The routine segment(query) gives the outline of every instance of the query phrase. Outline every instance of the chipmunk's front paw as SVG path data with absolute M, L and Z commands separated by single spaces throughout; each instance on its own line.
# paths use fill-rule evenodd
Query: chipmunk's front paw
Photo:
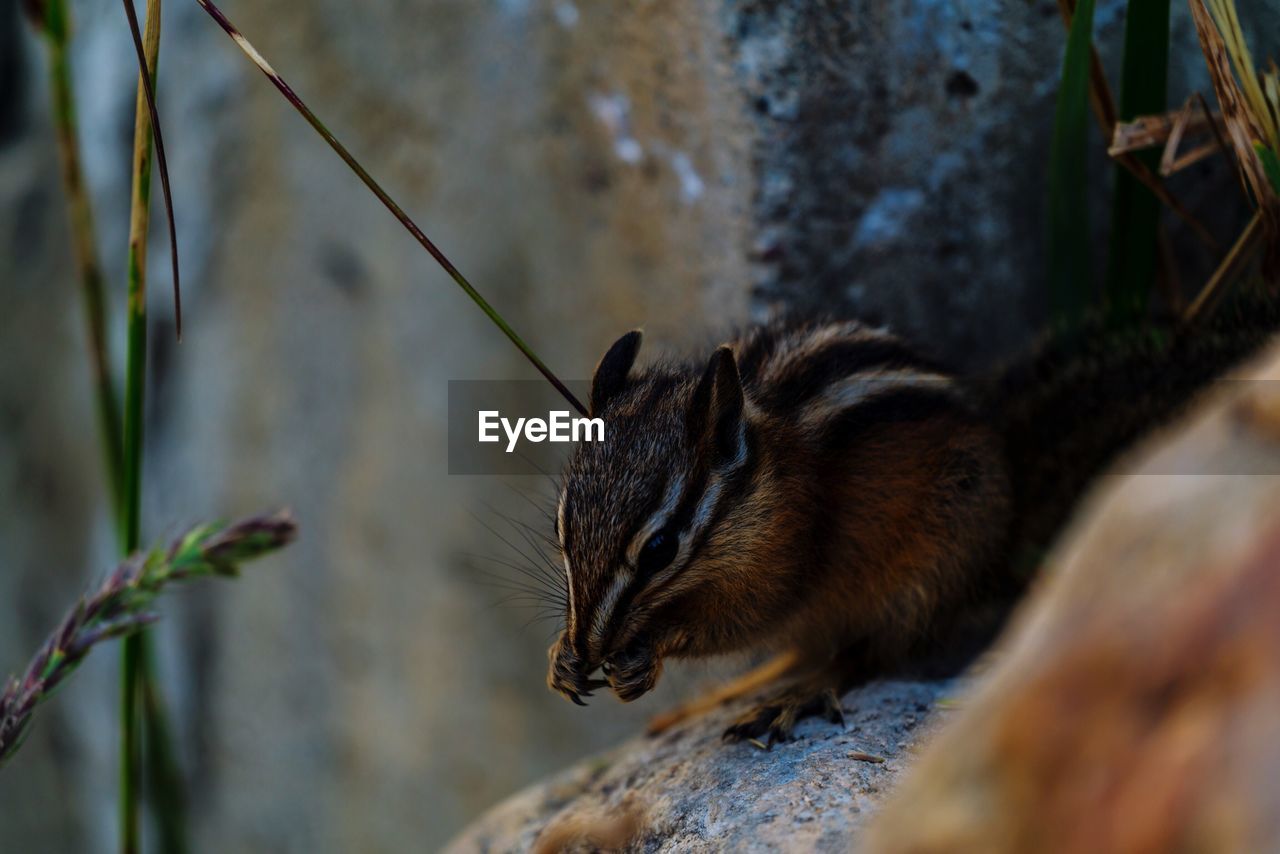
M 769 749 L 775 744 L 792 740 L 795 725 L 799 720 L 812 716 L 821 716 L 834 724 L 844 725 L 843 711 L 838 694 L 833 688 L 798 685 L 787 688 L 750 709 L 724 732 L 724 740 L 734 742 L 764 739 L 765 744 Z

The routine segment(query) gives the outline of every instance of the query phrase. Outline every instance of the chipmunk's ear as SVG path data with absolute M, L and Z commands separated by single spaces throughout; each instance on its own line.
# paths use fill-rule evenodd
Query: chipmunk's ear
M 741 380 L 732 349 L 727 345 L 722 345 L 714 352 L 694 393 L 691 423 L 702 434 L 699 438 L 708 444 L 718 463 L 731 462 L 739 456 L 743 439 L 743 423 L 744 397 Z
M 614 342 L 597 365 L 591 384 L 589 407 L 592 416 L 599 415 L 609 400 L 622 391 L 635 360 L 642 340 L 642 332 L 637 329 L 627 333 Z

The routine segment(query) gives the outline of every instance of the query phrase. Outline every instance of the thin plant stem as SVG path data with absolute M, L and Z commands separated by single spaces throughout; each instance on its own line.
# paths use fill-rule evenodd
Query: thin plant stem
M 153 151 L 151 129 L 151 115 L 145 90 L 155 82 L 159 48 L 161 0 L 147 0 L 147 15 L 143 36 L 148 82 L 141 79 L 136 100 L 128 257 L 126 390 L 125 397 L 123 458 L 125 471 L 120 536 L 122 553 L 128 554 L 137 547 L 140 531 L 141 472 L 146 361 L 146 269 Z
M 121 716 L 121 764 L 119 797 L 120 825 L 120 849 L 123 854 L 137 854 L 140 850 L 140 803 L 142 751 L 140 722 L 137 713 L 137 700 L 139 691 L 141 652 L 139 636 L 135 634 L 125 638 L 122 657 Z
M 181 854 L 188 850 L 186 834 L 186 787 L 178 761 L 172 749 L 173 741 L 167 710 L 156 679 L 144 679 L 140 687 L 144 735 L 146 769 L 145 794 L 151 806 L 160 850 L 169 854 Z M 151 646 L 144 637 L 144 672 L 155 673 Z
M 81 298 L 102 454 L 111 506 L 117 519 L 121 502 L 122 474 L 121 433 L 119 404 L 107 349 L 104 279 L 98 253 L 92 208 L 81 165 L 76 105 L 69 59 L 70 20 L 66 0 L 48 0 L 43 9 L 45 17 L 40 26 L 48 48 L 48 62 L 54 121 L 58 143 L 76 261 L 81 281 Z
M 180 341 L 182 330 L 182 314 L 177 236 L 167 161 L 155 93 L 156 82 L 154 68 L 149 65 L 144 38 L 140 31 L 132 0 L 122 0 L 136 50 L 140 72 L 140 84 L 139 99 L 144 100 L 149 116 L 149 126 L 160 176 L 169 237 L 175 311 L 176 338 Z M 148 19 L 150 15 L 151 5 L 148 1 Z M 152 69 L 147 73 L 141 73 L 147 69 Z
M 126 380 L 123 439 L 123 498 L 119 524 L 119 538 L 123 555 L 133 552 L 139 544 L 146 360 L 146 257 L 152 169 L 152 90 L 156 81 L 161 17 L 161 0 L 147 0 L 145 29 L 142 35 L 142 51 L 145 68 L 140 70 L 138 93 L 136 98 L 128 259 Z M 149 659 L 142 632 L 126 637 L 122 647 L 120 723 L 120 849 L 123 854 L 138 854 L 140 847 L 140 800 L 142 781 L 142 726 L 138 711 L 143 682 L 150 682 Z M 131 26 L 135 23 L 130 0 L 125 0 Z
M 481 295 L 433 242 L 316 116 L 289 85 L 229 20 L 216 5 L 208 0 L 196 0 L 199 4 L 233 40 L 241 50 L 268 78 L 272 83 L 414 238 L 436 261 L 468 296 L 575 409 L 584 416 L 588 414 L 584 406 L 489 303 Z
M 1231 283 L 1235 281 L 1264 244 L 1264 218 L 1262 212 L 1256 211 L 1253 216 L 1218 267 L 1184 314 L 1184 323 L 1189 324 L 1198 322 L 1209 316 L 1219 303 Z

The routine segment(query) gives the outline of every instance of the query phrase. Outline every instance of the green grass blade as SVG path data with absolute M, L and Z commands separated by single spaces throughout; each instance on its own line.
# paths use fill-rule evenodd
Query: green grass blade
M 1088 101 L 1094 0 L 1079 0 L 1070 26 L 1057 99 L 1049 162 L 1049 278 L 1051 303 L 1055 325 L 1065 328 L 1075 326 L 1090 301 L 1091 275 L 1087 172 Z
M 80 278 L 81 301 L 86 334 L 86 346 L 93 383 L 99 436 L 113 518 L 119 515 L 122 472 L 120 422 L 120 407 L 107 345 L 105 283 L 98 252 L 93 210 L 82 167 L 74 86 L 69 59 L 70 25 L 66 0 L 48 0 L 28 7 L 32 24 L 46 41 L 53 118 L 58 144 L 75 258 Z
M 1129 170 L 1116 166 L 1112 224 L 1105 292 L 1108 316 L 1114 326 L 1128 325 L 1140 319 L 1144 313 L 1154 284 L 1158 253 L 1160 202 Z M 1160 114 L 1166 111 L 1170 0 L 1129 0 L 1126 17 L 1119 116 L 1123 122 L 1144 115 Z M 1135 157 L 1157 175 L 1160 154 L 1156 149 L 1137 153 Z
M 144 729 L 145 793 L 150 805 L 159 849 L 166 854 L 184 854 L 188 849 L 186 834 L 187 792 L 181 768 L 172 748 L 173 738 L 168 711 L 156 680 L 152 678 L 142 680 L 140 688 Z M 143 671 L 152 675 L 156 671 L 149 638 L 143 636 Z
M 1259 143 L 1255 143 L 1255 150 L 1263 166 L 1264 171 L 1269 182 L 1278 195 L 1280 193 L 1280 160 L 1275 151 Z
M 133 552 L 139 546 L 145 401 L 147 337 L 146 266 L 150 213 L 153 142 L 154 91 L 159 52 L 161 0 L 147 0 L 145 33 L 139 33 L 131 0 L 124 1 L 140 62 L 139 89 L 135 102 L 134 146 L 128 255 L 126 380 L 123 420 L 122 510 L 119 517 L 119 539 L 122 556 Z M 144 632 L 125 638 L 122 647 L 120 724 L 120 851 L 124 854 L 139 854 L 141 843 L 140 819 L 143 778 L 145 696 L 154 693 L 150 656 Z M 178 780 L 165 782 L 178 786 Z

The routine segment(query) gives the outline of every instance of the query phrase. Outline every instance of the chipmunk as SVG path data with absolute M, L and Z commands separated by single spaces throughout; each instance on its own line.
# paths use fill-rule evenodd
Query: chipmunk
M 665 660 L 772 648 L 781 655 L 712 698 L 716 703 L 777 681 L 775 689 L 728 727 L 726 739 L 786 741 L 798 719 L 816 713 L 841 722 L 840 694 L 917 656 L 983 600 L 1026 579 L 1018 563 L 1045 546 L 1091 478 L 1122 447 L 1187 401 L 1190 393 L 1261 343 L 1280 321 L 1273 299 L 1264 310 L 1243 309 L 1228 323 L 1193 333 L 1042 346 L 1036 355 L 990 378 L 969 380 L 952 373 L 889 332 L 855 321 L 775 322 L 747 331 L 696 362 L 660 362 L 636 372 L 641 332 L 622 335 L 601 358 L 591 381 L 589 410 L 608 425 L 607 440 L 576 446 L 562 475 L 553 531 L 563 557 L 568 607 L 563 630 L 550 649 L 549 686 L 576 703 L 606 685 L 624 702 L 653 689 Z

